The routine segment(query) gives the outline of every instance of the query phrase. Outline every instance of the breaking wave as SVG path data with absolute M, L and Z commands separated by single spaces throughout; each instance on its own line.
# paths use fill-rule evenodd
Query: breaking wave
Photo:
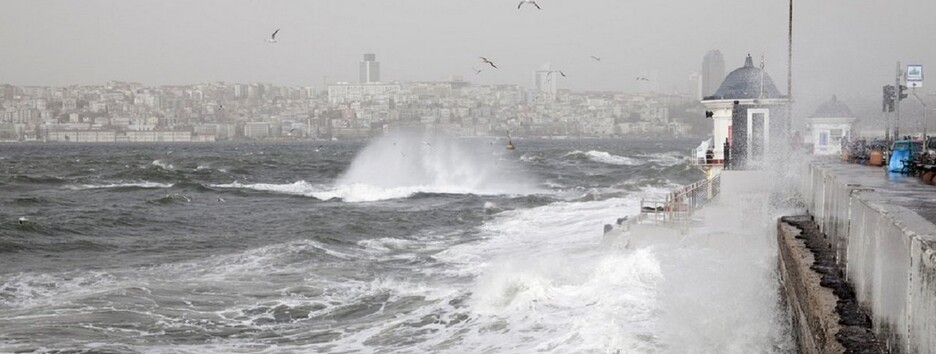
M 642 161 L 634 158 L 615 155 L 602 151 L 595 151 L 593 150 L 586 152 L 576 150 L 567 154 L 566 156 L 579 157 L 583 157 L 589 160 L 596 162 L 614 165 L 620 165 L 633 166 L 642 164 Z

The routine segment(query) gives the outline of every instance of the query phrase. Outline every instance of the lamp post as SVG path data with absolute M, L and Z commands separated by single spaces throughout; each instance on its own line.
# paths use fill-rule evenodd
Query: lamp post
M 787 74 L 788 102 L 786 125 L 787 134 L 791 134 L 792 116 L 792 106 L 793 102 L 792 89 L 792 46 L 793 24 L 793 0 L 789 0 L 788 21 L 788 70 Z
M 924 101 L 918 96 L 914 88 L 911 92 L 912 92 L 912 95 L 916 98 L 923 108 L 923 128 L 922 130 L 924 143 L 925 143 L 927 136 L 927 110 L 928 108 Z

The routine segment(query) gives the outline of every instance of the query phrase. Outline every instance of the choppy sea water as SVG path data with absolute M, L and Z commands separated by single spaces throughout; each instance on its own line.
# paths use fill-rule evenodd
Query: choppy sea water
M 363 143 L 242 143 L 141 145 L 9 144 L 0 147 L 0 352 L 113 352 L 117 353 L 318 352 L 351 353 L 394 352 L 487 353 L 571 352 L 626 353 L 785 352 L 789 342 L 777 305 L 775 277 L 768 257 L 726 255 L 710 241 L 614 248 L 602 244 L 602 226 L 622 216 L 637 214 L 641 198 L 659 198 L 669 190 L 702 178 L 685 157 L 696 141 L 560 140 L 519 140 L 515 151 L 506 151 L 503 139 L 456 139 L 438 136 L 395 135 Z

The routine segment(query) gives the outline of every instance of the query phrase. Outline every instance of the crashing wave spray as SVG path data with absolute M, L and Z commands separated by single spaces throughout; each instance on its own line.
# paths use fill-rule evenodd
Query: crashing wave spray
M 438 133 L 400 131 L 374 140 L 356 156 L 347 172 L 338 179 L 333 192 L 323 193 L 315 197 L 336 197 L 348 201 L 368 201 L 407 197 L 419 192 L 432 193 L 494 195 L 501 194 L 529 194 L 539 192 L 534 186 L 532 179 L 524 175 L 515 161 L 502 157 L 503 152 L 482 141 L 456 140 Z

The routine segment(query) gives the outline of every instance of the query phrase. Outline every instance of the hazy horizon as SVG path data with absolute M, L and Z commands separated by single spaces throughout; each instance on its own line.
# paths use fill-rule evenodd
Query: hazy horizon
M 704 53 L 717 48 L 725 55 L 726 73 L 742 65 L 746 54 L 767 59 L 766 69 L 782 93 L 786 93 L 787 47 L 787 1 L 755 2 L 740 0 L 684 1 L 669 4 L 646 0 L 623 2 L 604 0 L 585 2 L 538 1 L 542 11 L 528 5 L 518 10 L 516 1 L 475 0 L 471 1 L 406 0 L 382 2 L 352 0 L 316 2 L 284 1 L 272 3 L 241 0 L 179 1 L 34 0 L 0 2 L 0 39 L 5 55 L 0 56 L 0 83 L 28 86 L 56 86 L 100 84 L 110 81 L 130 81 L 156 86 L 222 81 L 322 87 L 324 82 L 357 81 L 358 64 L 365 53 L 375 53 L 381 65 L 381 81 L 442 81 L 454 75 L 482 84 L 518 84 L 531 87 L 534 70 L 547 63 L 569 75 L 559 82 L 559 88 L 580 91 L 637 91 L 644 88 L 633 78 L 657 71 L 658 93 L 688 92 L 689 75 L 700 70 Z M 924 33 L 934 33 L 936 25 L 927 15 L 936 11 L 936 3 L 920 0 L 902 0 L 888 3 L 832 1 L 794 3 L 794 97 L 800 101 L 827 100 L 833 93 L 841 97 L 879 97 L 881 84 L 892 83 L 897 61 L 925 65 L 936 56 L 936 49 L 924 44 Z M 490 57 L 500 68 L 484 68 L 478 56 Z M 278 44 L 264 42 L 279 27 Z M 477 76 L 472 67 L 486 70 Z

